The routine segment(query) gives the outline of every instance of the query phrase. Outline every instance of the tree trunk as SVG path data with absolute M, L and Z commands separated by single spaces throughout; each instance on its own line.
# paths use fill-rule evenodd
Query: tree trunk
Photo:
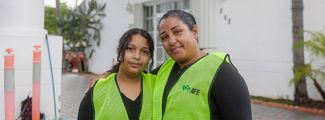
M 57 30 L 56 34 L 58 35 L 62 35 L 62 31 L 61 26 L 58 25 L 59 20 L 61 20 L 61 13 L 60 0 L 55 0 L 56 2 L 56 22 Z M 65 49 L 64 48 L 64 43 L 62 40 L 62 63 L 65 63 L 64 59 L 65 61 L 65 59 L 64 56 L 65 58 L 64 53 Z M 67 67 L 66 64 L 62 64 L 62 68 L 63 70 Z
M 84 51 L 86 50 L 81 50 L 83 51 L 78 53 L 82 55 L 83 56 L 79 58 L 81 58 L 80 61 L 80 71 L 85 72 L 87 73 L 88 71 L 89 66 L 88 65 L 88 61 L 89 63 L 88 59 L 89 59 L 86 55 Z
M 83 61 L 83 71 L 88 73 L 89 71 L 89 61 L 87 57 L 85 57 L 85 59 Z
M 303 0 L 292 0 L 292 26 L 293 44 L 294 44 L 300 41 L 304 41 L 303 30 Z M 305 76 L 304 76 L 295 84 L 294 99 L 295 103 L 300 104 L 306 103 L 309 99 L 307 91 L 306 82 Z M 299 67 L 304 65 L 304 49 L 303 47 L 299 47 L 301 48 L 293 49 L 293 56 L 294 68 Z
M 60 0 L 56 0 L 56 20 L 58 24 L 58 20 L 62 19 L 61 18 L 61 13 Z M 57 35 L 61 35 L 61 31 L 62 33 L 60 26 L 57 25 Z

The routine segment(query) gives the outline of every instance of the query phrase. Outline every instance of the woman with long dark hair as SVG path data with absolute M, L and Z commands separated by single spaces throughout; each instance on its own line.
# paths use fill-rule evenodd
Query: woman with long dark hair
M 111 69 L 107 71 L 106 75 L 97 81 L 89 90 L 86 94 L 81 103 L 79 109 L 78 120 L 95 120 L 128 119 L 132 120 L 145 119 L 152 119 L 152 102 L 153 88 L 156 77 L 144 71 L 148 68 L 150 72 L 153 63 L 153 59 L 154 47 L 153 40 L 147 32 L 141 29 L 134 28 L 127 31 L 123 34 L 119 41 L 119 44 L 117 50 L 117 59 L 118 63 Z M 151 64 L 149 64 L 151 59 Z

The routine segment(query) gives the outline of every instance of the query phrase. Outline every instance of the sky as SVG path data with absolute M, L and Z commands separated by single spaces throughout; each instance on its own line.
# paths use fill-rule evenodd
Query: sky
M 75 5 L 76 1 L 77 1 L 78 4 L 77 5 L 79 4 L 84 0 L 60 0 L 60 3 L 62 3 L 66 2 L 69 7 L 75 7 Z M 44 4 L 49 6 L 53 7 L 57 6 L 55 4 L 55 0 L 44 0 Z

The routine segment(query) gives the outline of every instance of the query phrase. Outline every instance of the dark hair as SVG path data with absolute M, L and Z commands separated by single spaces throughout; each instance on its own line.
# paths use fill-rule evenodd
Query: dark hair
M 149 34 L 149 33 L 142 29 L 137 28 L 133 28 L 125 32 L 122 36 L 119 41 L 119 44 L 117 50 L 117 59 L 118 63 L 113 66 L 112 69 L 108 70 L 109 73 L 118 72 L 119 68 L 120 65 L 123 60 L 127 46 L 131 40 L 133 35 L 140 35 L 146 39 L 148 43 L 149 47 L 151 62 L 149 66 L 149 71 L 151 71 L 153 64 L 154 45 L 154 43 L 152 38 Z
M 190 31 L 191 30 L 192 30 L 194 25 L 196 25 L 196 21 L 193 15 L 184 11 L 180 10 L 171 10 L 169 11 L 163 15 L 159 21 L 158 27 L 157 27 L 159 31 L 159 26 L 162 20 L 163 20 L 169 17 L 175 17 L 179 18 L 182 22 L 186 24 Z

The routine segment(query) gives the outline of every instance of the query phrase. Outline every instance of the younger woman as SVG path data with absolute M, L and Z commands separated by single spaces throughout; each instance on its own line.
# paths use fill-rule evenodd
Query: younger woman
M 112 69 L 107 72 L 110 73 L 103 78 L 97 81 L 95 85 L 87 92 L 80 105 L 79 110 L 78 116 L 78 120 L 106 120 L 117 119 L 124 120 L 128 119 L 132 120 L 145 119 L 152 119 L 152 99 L 153 89 L 155 77 L 152 75 L 144 72 L 151 58 L 151 64 L 149 68 L 150 69 L 152 65 L 153 61 L 152 57 L 153 57 L 154 46 L 153 41 L 149 34 L 145 31 L 141 29 L 133 28 L 124 33 L 120 39 L 119 44 L 117 50 L 117 60 L 118 62 Z

